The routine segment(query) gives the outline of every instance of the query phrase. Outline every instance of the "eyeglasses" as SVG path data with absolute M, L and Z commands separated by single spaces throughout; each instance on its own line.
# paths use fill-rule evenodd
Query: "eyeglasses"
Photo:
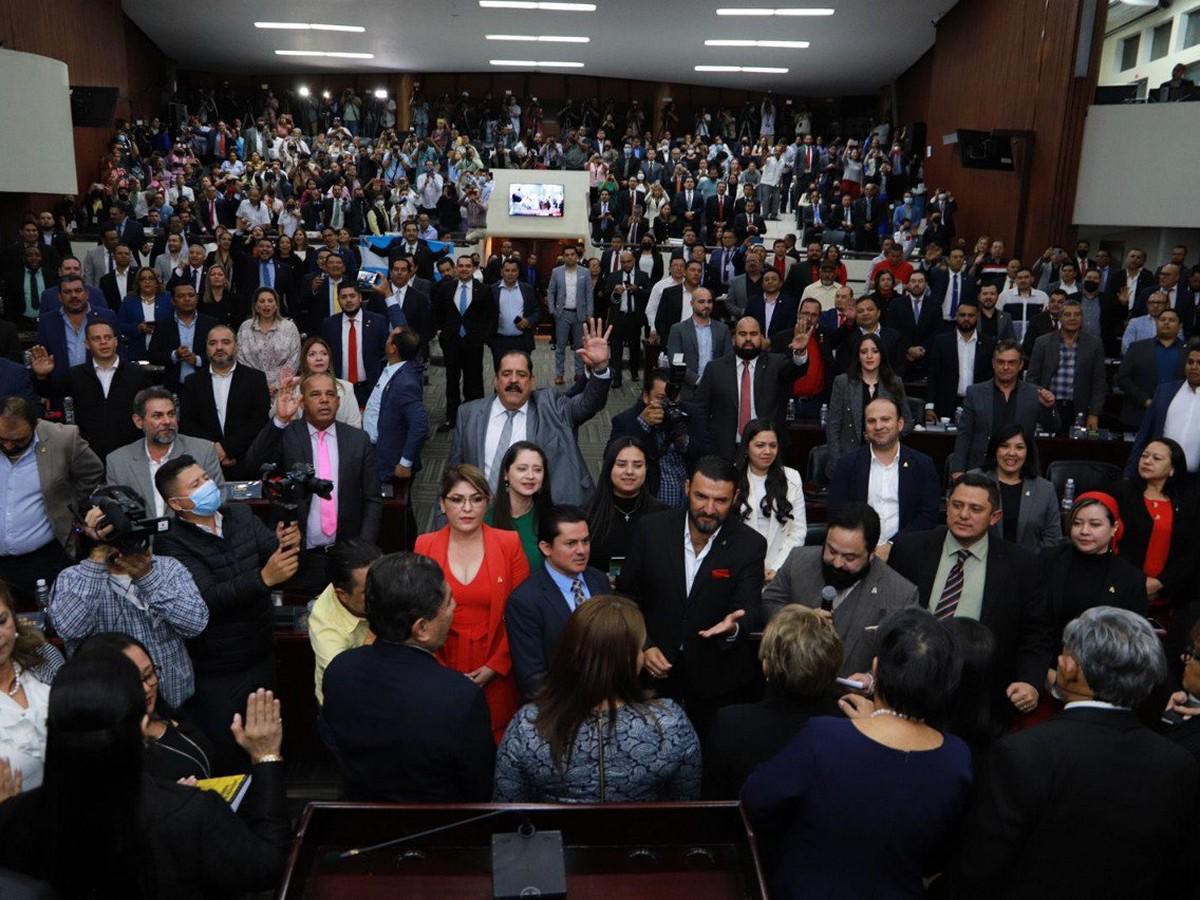
M 150 668 L 140 673 L 142 683 L 147 686 L 158 682 L 159 678 L 158 668 L 153 665 Z
M 468 506 L 474 507 L 486 504 L 487 500 L 486 496 L 477 493 L 470 496 L 455 495 L 447 496 L 443 499 L 445 503 L 456 508 L 464 508 Z

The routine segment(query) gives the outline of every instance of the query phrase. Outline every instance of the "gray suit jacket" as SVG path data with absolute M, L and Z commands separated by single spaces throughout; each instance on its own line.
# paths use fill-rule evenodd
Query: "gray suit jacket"
M 1059 501 L 1053 486 L 1048 480 L 1040 477 L 1023 479 L 1021 503 L 1018 515 L 1017 530 L 1015 543 L 1035 553 L 1064 541 Z M 992 527 L 992 533 L 998 538 L 1003 538 L 1002 523 Z M 975 470 L 991 476 L 993 473 Z
M 103 478 L 103 464 L 82 437 L 77 426 L 53 423 L 43 420 L 35 426 L 37 469 L 44 505 L 56 539 L 66 548 L 73 533 L 74 515 L 70 508 L 73 504 L 82 514 L 88 498 Z
M 175 269 L 171 262 L 170 254 L 165 250 L 155 259 L 154 268 L 165 286 L 171 280 L 175 273 Z M 186 252 L 183 259 L 185 265 L 187 262 Z
M 997 318 L 996 329 L 996 340 L 1011 340 L 1015 339 L 1015 333 L 1011 314 L 1002 310 L 998 310 L 995 314 Z
M 1076 411 L 1092 415 L 1099 415 L 1102 411 L 1107 392 L 1103 345 L 1099 338 L 1080 331 L 1077 341 L 1073 398 Z M 1032 350 L 1027 379 L 1032 384 L 1049 389 L 1060 360 L 1060 337 L 1058 333 L 1049 333 L 1036 339 Z
M 744 273 L 734 276 L 730 282 L 725 300 L 727 311 L 735 320 L 743 315 L 749 300 L 747 288 L 747 277 Z
M 847 373 L 842 373 L 833 380 L 826 424 L 826 441 L 830 451 L 827 472 L 831 474 L 836 463 L 841 457 L 863 443 L 863 399 L 861 382 L 856 380 L 851 386 Z M 904 433 L 911 431 L 915 424 L 911 419 L 903 392 L 897 397 L 880 383 L 877 393 L 878 397 L 893 399 L 900 404 L 905 421 Z
M 83 260 L 82 275 L 86 284 L 93 287 L 98 287 L 100 278 L 108 273 L 107 251 L 102 244 L 87 251 Z
M 685 378 L 687 386 L 695 388 L 704 373 L 699 372 L 699 351 L 697 334 L 694 319 L 690 317 L 672 328 L 668 340 L 667 350 L 669 359 L 673 359 L 676 353 L 682 353 L 687 367 Z M 712 360 L 732 351 L 732 345 L 729 329 L 724 323 L 710 319 L 710 330 L 712 337 Z
M 611 383 L 610 379 L 589 377 L 583 391 L 573 397 L 547 388 L 535 389 L 527 403 L 526 439 L 540 445 L 548 461 L 552 495 L 556 504 L 585 505 L 593 489 L 593 480 L 577 444 L 577 429 L 605 407 Z M 447 465 L 466 463 L 485 469 L 484 451 L 487 430 L 494 395 L 467 402 L 459 407 Z
M 879 559 L 872 557 L 868 571 L 833 612 L 833 624 L 844 645 L 844 658 L 839 674 L 843 676 L 870 671 L 875 651 L 875 630 L 881 620 L 891 611 L 920 604 L 918 588 Z M 764 616 L 769 620 L 788 603 L 796 603 L 810 608 L 820 608 L 820 595 L 825 582 L 822 572 L 823 546 L 796 547 L 762 593 Z
M 949 461 L 950 471 L 958 472 L 982 467 L 993 429 L 993 402 L 994 378 L 969 386 L 963 402 L 963 416 L 957 430 L 954 451 Z M 1056 432 L 1059 427 L 1059 417 L 1056 408 L 1044 408 L 1039 401 L 1037 388 L 1033 383 L 1017 381 L 1014 421 L 1024 427 L 1027 438 L 1031 443 L 1029 452 L 1036 452 L 1035 436 L 1038 424 L 1047 431 Z
M 106 483 L 123 485 L 133 488 L 142 497 L 151 513 L 155 510 L 158 493 L 150 473 L 145 447 L 145 439 L 140 439 L 112 451 L 105 460 L 106 472 Z M 192 456 L 222 490 L 226 483 L 212 442 L 205 439 L 178 434 L 164 462 L 186 454 Z M 173 517 L 175 512 L 168 506 L 164 507 L 164 516 Z
M 586 266 L 580 265 L 577 268 L 578 278 L 575 301 L 577 315 L 587 318 L 593 317 L 593 302 L 591 282 Z M 562 313 L 566 299 L 566 275 L 564 266 L 557 266 L 551 273 L 548 290 L 548 303 L 553 314 L 558 315 Z

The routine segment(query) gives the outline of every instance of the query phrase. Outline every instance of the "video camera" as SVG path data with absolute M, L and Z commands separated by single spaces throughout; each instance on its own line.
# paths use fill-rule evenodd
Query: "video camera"
M 666 384 L 666 396 L 661 402 L 664 418 L 661 426 L 674 442 L 681 445 L 687 436 L 688 426 L 687 422 L 688 414 L 682 407 L 679 401 L 681 390 L 685 382 L 686 368 L 682 354 L 675 354 L 669 368 L 669 378 Z
M 299 521 L 298 513 L 301 503 L 315 495 L 323 499 L 330 499 L 334 488 L 333 481 L 316 477 L 314 467 L 310 464 L 297 462 L 284 472 L 276 463 L 265 463 L 261 469 L 262 497 L 270 502 L 275 510 L 279 521 L 285 524 Z
M 89 506 L 99 508 L 103 516 L 96 525 L 96 532 L 112 529 L 100 538 L 101 543 L 113 547 L 119 554 L 141 554 L 150 550 L 150 538 L 155 534 L 167 531 L 170 526 L 170 519 L 149 517 L 142 497 L 131 488 L 123 485 L 106 485 L 96 489 L 88 499 Z

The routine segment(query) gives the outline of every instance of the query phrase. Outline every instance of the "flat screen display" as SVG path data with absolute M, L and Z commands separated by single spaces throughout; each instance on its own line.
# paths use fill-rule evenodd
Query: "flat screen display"
M 512 184 L 509 189 L 510 197 L 509 212 L 510 216 L 563 217 L 564 186 L 556 184 Z

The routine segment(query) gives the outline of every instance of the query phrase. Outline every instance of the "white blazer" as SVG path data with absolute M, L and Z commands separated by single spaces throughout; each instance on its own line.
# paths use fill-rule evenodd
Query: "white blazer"
M 748 476 L 750 514 L 744 522 L 764 537 L 768 544 L 764 566 L 767 571 L 779 571 L 793 548 L 803 546 L 807 529 L 805 503 L 800 473 L 793 468 L 783 467 L 787 482 L 787 499 L 792 505 L 792 518 L 782 524 L 773 513 L 769 518 L 762 516 L 761 505 L 764 494 L 764 481 L 755 477 L 752 473 Z

